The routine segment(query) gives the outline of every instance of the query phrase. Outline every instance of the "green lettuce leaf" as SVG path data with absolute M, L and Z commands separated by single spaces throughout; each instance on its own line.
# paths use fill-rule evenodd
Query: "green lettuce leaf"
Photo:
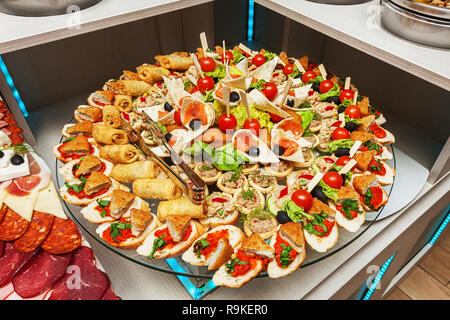
M 219 148 L 215 149 L 213 158 L 214 164 L 217 169 L 224 171 L 229 171 L 237 169 L 241 164 L 245 163 L 249 159 L 243 153 L 235 149 L 232 143 L 229 143 Z
M 323 188 L 322 189 L 325 195 L 329 198 L 336 202 L 338 199 L 338 189 L 336 189 L 329 187 L 322 179 L 319 183 L 319 186 Z
M 224 78 L 225 76 L 225 67 L 221 65 L 217 65 L 215 70 L 212 72 L 206 72 L 205 74 L 214 78 L 216 78 L 220 80 Z
M 339 139 L 341 140 L 337 140 L 331 141 L 328 145 L 328 151 L 329 153 L 333 153 L 340 147 L 350 148 L 353 146 L 354 142 L 353 140 L 349 139 Z
M 273 124 L 270 120 L 270 115 L 266 112 L 256 109 L 253 105 L 249 107 L 252 118 L 256 119 L 260 122 L 261 128 L 265 128 L 266 126 L 270 132 L 271 128 L 272 130 Z M 230 113 L 234 115 L 237 121 L 237 126 L 236 130 L 242 128 L 245 122 L 248 118 L 247 112 L 245 107 L 243 105 L 239 105 L 231 108 Z
M 319 95 L 321 101 L 325 101 L 328 97 L 337 96 L 340 94 L 340 87 L 336 84 L 335 84 L 332 89 L 331 89 L 327 92 Z
M 272 52 L 267 51 L 266 50 L 263 54 L 266 59 L 266 62 L 274 58 L 277 54 Z
M 314 112 L 313 112 L 309 110 L 304 110 L 306 111 L 301 111 L 295 112 L 300 115 L 302 119 L 302 122 L 303 130 L 306 130 L 314 118 Z
M 235 65 L 236 64 L 240 62 L 241 60 L 245 58 L 245 54 L 244 56 L 243 54 L 238 51 L 240 50 L 234 50 L 232 51 L 233 55 L 233 61 L 232 59 L 231 64 Z
M 305 216 L 309 219 L 312 217 L 306 213 L 303 208 L 295 204 L 292 200 L 287 199 L 282 202 L 282 206 L 281 210 L 286 212 L 291 220 L 294 222 L 298 222 L 302 221 Z

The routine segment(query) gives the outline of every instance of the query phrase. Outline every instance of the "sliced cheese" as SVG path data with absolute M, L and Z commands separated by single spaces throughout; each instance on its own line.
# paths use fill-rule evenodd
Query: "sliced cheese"
M 341 174 L 345 174 L 352 169 L 357 162 L 356 160 L 352 159 L 351 160 L 347 162 L 347 164 L 338 172 L 341 176 Z
M 62 219 L 68 219 L 61 204 L 60 198 L 52 181 L 47 188 L 41 190 L 38 195 L 34 208 L 34 210 L 44 213 L 50 214 Z
M 353 157 L 358 150 L 362 143 L 361 141 L 357 140 L 356 140 L 349 152 L 349 156 L 352 157 Z
M 294 64 L 297 68 L 302 74 L 306 72 L 306 71 L 297 59 L 295 59 L 294 62 Z
M 318 172 L 308 184 L 307 187 L 307 191 L 310 192 L 314 189 L 314 188 L 320 181 L 323 178 L 324 174 L 320 172 Z
M 340 127 L 345 127 L 345 116 L 343 112 L 341 112 L 340 114 L 339 112 L 338 120 L 341 121 Z
M 20 197 L 9 194 L 5 197 L 4 202 L 8 207 L 27 221 L 31 222 L 33 212 L 38 195 L 39 191 L 35 191 L 30 194 L 26 196 Z

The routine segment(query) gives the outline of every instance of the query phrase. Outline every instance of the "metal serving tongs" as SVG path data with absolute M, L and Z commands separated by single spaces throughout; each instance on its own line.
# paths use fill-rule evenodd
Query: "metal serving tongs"
M 170 166 L 152 151 L 150 149 L 136 130 L 126 121 L 122 117 L 121 122 L 122 129 L 126 131 L 130 142 L 140 148 L 145 154 L 153 159 L 168 176 L 172 178 L 174 181 L 186 195 L 188 195 L 192 202 L 198 205 L 203 205 L 203 209 L 205 213 L 206 207 L 205 196 L 206 184 L 189 165 L 184 162 L 178 153 L 174 151 L 170 145 L 166 141 L 164 133 L 160 127 L 143 112 L 146 128 L 152 136 L 155 143 L 155 145 L 164 145 L 168 151 L 174 164 L 181 168 L 194 185 L 189 186 L 186 181 L 179 176 Z

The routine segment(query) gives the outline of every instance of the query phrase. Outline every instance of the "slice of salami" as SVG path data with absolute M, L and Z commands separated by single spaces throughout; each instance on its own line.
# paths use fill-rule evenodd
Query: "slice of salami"
M 26 231 L 30 223 L 12 210 L 9 207 L 0 225 L 0 240 L 5 241 L 12 241 L 17 239 L 23 235 Z
M 0 223 L 1 223 L 4 217 L 5 216 L 8 209 L 8 207 L 4 204 L 3 204 L 0 210 Z
M 5 242 L 1 241 L 0 242 L 0 258 L 3 256 L 4 252 Z
M 105 292 L 102 297 L 101 300 L 122 300 L 121 298 L 117 296 L 113 290 L 112 286 L 110 284 Z
M 80 233 L 76 225 L 72 220 L 68 219 L 63 219 L 55 217 L 52 227 L 49 234 L 42 244 L 41 247 L 45 250 L 50 253 L 57 254 L 63 254 L 74 250 L 80 246 L 82 238 Z
M 35 211 L 34 210 L 32 220 L 27 230 L 21 237 L 14 241 L 15 249 L 23 253 L 27 253 L 32 251 L 36 249 L 46 238 L 50 231 L 55 217 L 52 215 Z
M 61 255 L 54 255 L 49 253 L 44 250 L 41 250 L 29 260 L 12 279 L 14 290 L 23 298 L 29 298 L 37 296 L 49 289 L 59 280 L 64 276 L 72 256 L 72 252 Z
M 24 254 L 19 252 L 14 248 L 14 244 L 8 241 L 5 245 L 4 254 L 0 258 L 0 287 L 4 286 L 16 273 L 36 252 L 36 251 Z
M 67 274 L 54 286 L 49 300 L 98 300 L 102 298 L 109 284 L 109 280 L 106 274 L 98 269 L 95 263 L 92 249 L 85 246 L 79 246 L 73 253 L 72 259 L 67 270 Z

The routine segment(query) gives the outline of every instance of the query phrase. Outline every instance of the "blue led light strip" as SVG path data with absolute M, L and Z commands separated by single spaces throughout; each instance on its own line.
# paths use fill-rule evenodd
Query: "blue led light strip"
M 210 291 L 216 287 L 211 279 L 203 286 L 199 288 L 195 286 L 189 277 L 181 276 L 176 275 L 179 280 L 187 290 L 194 300 L 197 300 L 201 298 Z M 178 263 L 176 259 L 172 258 L 173 259 L 166 259 L 166 261 L 169 265 L 174 271 L 182 273 L 186 273 L 186 270 Z
M 247 39 L 250 43 L 253 39 L 254 17 L 254 2 L 253 0 L 249 0 L 248 19 L 248 39 Z
M 394 254 L 385 262 L 378 273 L 367 292 L 363 299 L 364 300 L 369 300 L 375 289 L 376 289 L 384 274 L 388 268 L 395 256 L 395 254 Z
M 12 93 L 15 98 L 24 117 L 27 117 L 28 115 L 25 105 L 22 100 L 18 91 L 16 88 L 7 68 L 1 56 L 0 57 L 0 69 L 4 76 L 10 88 Z
M 441 225 L 435 233 L 431 240 L 430 240 L 429 244 L 432 245 L 434 244 L 437 239 L 443 231 L 449 222 L 450 220 L 450 215 L 449 210 L 450 204 L 447 208 L 447 215 L 445 219 L 442 223 Z

